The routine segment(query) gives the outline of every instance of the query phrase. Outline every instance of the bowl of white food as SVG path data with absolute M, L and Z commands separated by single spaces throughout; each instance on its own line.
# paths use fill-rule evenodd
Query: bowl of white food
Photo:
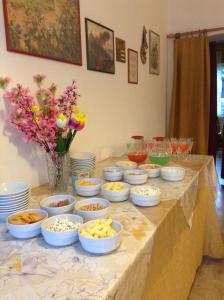
M 181 167 L 162 167 L 161 170 L 161 176 L 164 180 L 171 181 L 180 181 L 184 179 L 185 175 L 185 169 Z
M 78 230 L 80 226 L 83 222 L 83 218 L 77 215 L 69 214 L 61 214 L 63 215 L 59 215 L 51 217 L 42 222 L 41 227 L 41 232 L 43 236 L 45 241 L 49 244 L 53 246 L 65 246 L 70 245 L 74 243 L 78 240 Z
M 132 201 L 135 205 L 146 207 L 158 205 L 160 202 L 160 197 L 161 193 L 159 188 L 154 186 L 146 185 L 144 186 L 139 186 L 131 188 L 130 197 Z

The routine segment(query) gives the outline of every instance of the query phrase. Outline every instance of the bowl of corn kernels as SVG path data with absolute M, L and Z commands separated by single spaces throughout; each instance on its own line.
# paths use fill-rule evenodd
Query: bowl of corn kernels
M 89 221 L 82 225 L 80 227 L 78 231 L 79 237 L 80 242 L 83 248 L 88 252 L 96 254 L 104 254 L 109 253 L 115 250 L 120 246 L 123 227 L 121 223 L 117 221 L 110 219 L 99 219 L 95 220 Z
M 85 221 L 87 221 L 102 218 L 106 218 L 108 215 L 108 209 L 110 205 L 110 202 L 107 200 L 103 198 L 99 198 L 93 197 L 95 198 L 84 199 L 77 202 L 75 206 L 75 212 L 78 216 L 79 215 L 84 218 Z
M 122 182 L 109 182 L 111 183 L 107 183 L 103 184 L 101 188 L 103 197 L 107 199 L 112 202 L 119 202 L 127 200 L 129 197 L 130 185 L 126 183 Z
M 94 178 L 82 178 L 84 179 L 80 179 L 75 182 L 75 189 L 77 194 L 81 196 L 96 196 L 100 191 L 101 185 L 103 181 L 102 179 Z

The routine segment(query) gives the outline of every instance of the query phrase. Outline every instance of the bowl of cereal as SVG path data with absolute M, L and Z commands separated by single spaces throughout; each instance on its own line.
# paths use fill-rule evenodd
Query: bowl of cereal
M 158 187 L 147 185 L 143 185 L 145 186 L 138 186 L 131 188 L 130 195 L 130 197 L 132 201 L 135 205 L 148 207 L 150 206 L 154 206 L 160 203 L 160 190 Z
M 48 212 L 49 216 L 51 216 L 68 213 L 72 213 L 73 211 L 74 206 L 75 202 L 75 198 L 71 195 L 54 195 L 49 197 L 48 197 L 41 200 L 40 203 L 40 207 Z
M 156 164 L 142 164 L 144 165 L 140 165 L 139 168 L 140 169 L 147 171 L 149 179 L 150 178 L 155 178 L 160 176 L 160 170 L 161 166 Z
M 112 202 L 119 202 L 127 200 L 129 197 L 130 185 L 126 183 L 120 182 L 109 182 L 111 183 L 107 183 L 103 184 L 101 188 L 103 197 L 107 199 Z
M 148 173 L 144 170 L 136 169 L 132 169 L 134 170 L 125 170 L 124 173 L 124 181 L 132 185 L 137 185 L 146 183 L 148 178 Z
M 77 215 L 79 215 L 88 221 L 90 220 L 102 218 L 106 218 L 108 215 L 108 209 L 110 205 L 110 202 L 107 200 L 103 198 L 88 198 L 90 199 L 86 199 L 78 201 L 75 205 L 75 211 Z
M 115 250 L 120 246 L 123 227 L 121 223 L 115 220 L 109 219 L 98 219 L 87 222 L 80 226 L 78 233 L 80 242 L 84 250 L 91 253 L 96 254 L 104 254 L 109 253 Z
M 17 212 L 13 214 L 10 214 L 7 219 L 7 228 L 12 236 L 21 239 L 33 238 L 41 233 L 41 223 L 48 217 L 48 213 L 44 210 L 40 209 L 29 209 L 23 211 Z
M 61 214 L 63 215 L 59 215 L 51 217 L 42 222 L 41 227 L 41 232 L 43 236 L 45 241 L 49 244 L 53 246 L 65 246 L 70 245 L 74 243 L 78 240 L 78 230 L 80 226 L 83 222 L 83 218 L 77 215 L 71 214 Z
M 123 174 L 123 169 L 120 167 L 107 167 L 103 169 L 103 176 L 105 180 L 110 181 L 117 181 L 122 180 Z
M 94 178 L 83 178 L 85 179 L 80 179 L 75 182 L 75 189 L 77 194 L 81 196 L 94 196 L 98 194 L 99 194 L 102 182 L 103 182 L 102 179 Z
M 136 169 L 137 165 L 137 164 L 136 162 L 128 161 L 118 161 L 117 163 L 116 161 L 116 166 L 119 167 L 120 167 L 124 170 L 127 170 Z

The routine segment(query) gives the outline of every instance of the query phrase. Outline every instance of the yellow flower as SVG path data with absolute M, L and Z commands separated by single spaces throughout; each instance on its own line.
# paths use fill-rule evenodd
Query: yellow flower
M 31 110 L 33 113 L 37 113 L 40 109 L 41 108 L 37 105 L 33 105 L 31 108 Z
M 65 114 L 60 113 L 58 116 L 58 120 L 59 118 L 62 122 L 63 121 L 67 118 L 63 115 Z
M 75 106 L 72 111 L 74 114 L 79 114 L 79 110 L 77 106 Z
M 74 119 L 78 122 L 82 123 L 86 123 L 86 114 L 83 112 L 79 113 L 77 116 L 76 115 Z

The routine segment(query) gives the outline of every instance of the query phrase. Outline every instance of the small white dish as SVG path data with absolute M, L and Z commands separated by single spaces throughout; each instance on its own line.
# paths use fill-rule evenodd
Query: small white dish
M 12 236 L 15 237 L 19 239 L 25 239 L 32 238 L 40 234 L 41 232 L 41 223 L 48 217 L 48 213 L 44 210 L 40 209 L 27 209 L 29 210 L 25 210 L 14 213 L 9 215 L 7 219 L 7 228 Z M 22 212 L 32 212 L 40 215 L 44 217 L 45 218 L 41 220 L 32 224 L 26 224 L 22 225 L 12 224 L 8 222 L 9 217 L 17 214 Z
M 147 185 L 143 185 L 145 186 L 134 187 L 132 188 L 130 193 L 130 197 L 133 203 L 138 206 L 148 207 L 158 205 L 160 202 L 160 197 L 161 193 L 159 188 L 153 186 Z M 141 192 L 142 194 L 139 193 Z
M 161 168 L 161 176 L 164 180 L 171 181 L 180 181 L 184 179 L 185 175 L 185 169 L 181 167 L 165 167 Z
M 71 212 L 72 214 L 75 202 L 75 198 L 71 195 L 54 195 L 49 197 L 48 197 L 41 200 L 40 203 L 40 207 L 48 212 L 49 216 L 52 216 L 61 214 L 65 214 Z M 57 203 L 60 201 L 65 200 L 65 199 L 69 201 L 69 204 L 64 206 L 58 207 L 50 207 L 50 204 L 53 203 Z
M 100 193 L 101 185 L 103 181 L 101 180 L 103 179 L 93 178 L 82 178 L 84 179 L 77 180 L 75 183 L 75 189 L 77 194 L 81 196 L 95 196 Z M 87 181 L 92 183 L 92 185 L 81 185 L 79 184 L 83 181 Z
M 29 186 L 27 184 L 20 182 L 15 182 L 11 181 L 13 182 L 1 182 L 0 185 L 0 198 L 7 198 L 10 196 L 17 196 L 22 195 L 28 191 L 29 190 Z
M 90 225 L 91 223 L 95 221 L 96 220 L 93 220 L 86 223 L 81 226 L 78 232 L 80 242 L 84 250 L 91 253 L 96 254 L 106 254 L 111 252 L 115 250 L 120 246 L 123 227 L 121 223 L 117 221 L 113 220 L 112 225 L 113 229 L 117 231 L 117 234 L 114 235 L 110 237 L 104 238 L 95 238 L 83 236 L 80 232 L 81 229 L 86 227 Z
M 129 170 L 136 169 L 137 167 L 137 163 L 130 161 L 118 161 L 117 163 L 116 161 L 116 166 L 120 167 L 124 170 Z
M 79 215 L 84 218 L 85 221 L 93 220 L 95 219 L 106 218 L 108 215 L 108 209 L 110 205 L 110 202 L 107 200 L 103 198 L 88 198 L 90 199 L 86 199 L 78 201 L 75 205 L 75 211 L 77 215 Z M 91 205 L 89 204 L 98 204 L 103 206 L 104 208 L 97 210 L 93 211 L 87 210 L 82 210 L 81 208 L 87 205 Z
M 123 174 L 123 169 L 120 167 L 107 167 L 103 169 L 103 176 L 105 180 L 110 181 L 118 181 L 122 180 Z
M 140 165 L 139 168 L 140 169 L 144 170 L 148 173 L 148 177 L 151 178 L 155 178 L 160 176 L 160 170 L 161 166 L 156 164 L 142 164 L 144 165 Z
M 56 219 L 62 219 L 67 218 L 71 221 L 77 223 L 75 222 L 82 224 L 83 222 L 83 218 L 79 216 L 72 214 L 61 214 L 63 215 L 54 216 L 49 218 L 43 222 L 42 221 L 41 228 L 41 232 L 43 236 L 45 241 L 49 244 L 53 246 L 65 246 L 70 245 L 74 243 L 78 240 L 78 229 L 72 229 L 68 231 L 60 232 L 56 232 L 48 230 L 47 227 L 52 224 L 55 223 Z
M 107 199 L 112 202 L 121 202 L 127 200 L 129 197 L 130 189 L 130 185 L 126 183 L 120 182 L 110 182 L 112 183 L 107 183 L 103 184 L 101 188 L 103 197 Z M 125 188 L 124 189 L 118 190 L 112 190 L 107 188 L 114 185 L 115 184 L 123 184 L 121 185 Z
M 144 170 L 136 169 L 132 169 L 134 170 L 125 170 L 124 173 L 124 181 L 132 185 L 137 185 L 146 183 L 148 178 L 148 173 Z

